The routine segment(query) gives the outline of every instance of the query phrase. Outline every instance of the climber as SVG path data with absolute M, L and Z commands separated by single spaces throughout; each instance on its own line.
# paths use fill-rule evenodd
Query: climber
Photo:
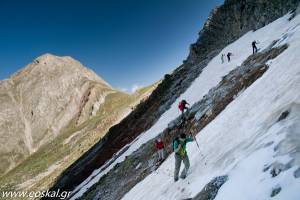
M 225 54 L 222 53 L 221 56 L 221 62 L 223 65 L 224 61 L 224 58 Z
M 180 101 L 178 107 L 182 114 L 182 118 L 184 115 L 184 111 L 187 110 L 188 110 L 187 104 L 188 105 L 190 104 L 185 100 L 184 99 Z
M 161 138 L 157 138 L 159 139 L 155 140 L 155 146 L 157 150 L 158 154 L 158 162 L 160 162 L 164 160 L 165 159 L 164 154 L 164 144 Z
M 230 52 L 228 52 L 227 55 L 228 62 L 230 62 L 230 57 L 234 55 Z
M 175 182 L 178 181 L 178 177 L 180 169 L 181 163 L 183 161 L 185 167 L 184 168 L 180 176 L 180 178 L 185 179 L 189 168 L 190 166 L 189 158 L 186 151 L 186 143 L 193 141 L 193 137 L 191 135 L 187 137 L 186 134 L 183 133 L 179 135 L 181 136 L 173 139 L 173 150 L 175 153 L 175 163 L 174 180 Z
M 254 40 L 252 43 L 253 54 L 257 53 L 258 49 L 257 50 L 256 44 L 259 44 L 259 42 Z

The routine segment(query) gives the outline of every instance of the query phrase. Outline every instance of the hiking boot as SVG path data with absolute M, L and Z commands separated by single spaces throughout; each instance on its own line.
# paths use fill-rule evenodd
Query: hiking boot
M 177 182 L 179 180 L 177 176 L 175 179 L 174 177 L 174 182 Z

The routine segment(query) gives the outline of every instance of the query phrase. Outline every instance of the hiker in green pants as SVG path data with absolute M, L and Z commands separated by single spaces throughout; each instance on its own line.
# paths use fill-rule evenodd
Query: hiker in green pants
M 186 150 L 186 143 L 193 141 L 193 137 L 192 136 L 188 136 L 188 138 L 184 133 L 179 136 L 181 137 L 176 137 L 173 141 L 173 149 L 175 153 L 175 163 L 174 180 L 175 182 L 178 181 L 178 177 L 180 169 L 181 164 L 182 160 L 185 166 L 185 167 L 181 174 L 180 178 L 185 179 L 190 165 L 188 156 Z

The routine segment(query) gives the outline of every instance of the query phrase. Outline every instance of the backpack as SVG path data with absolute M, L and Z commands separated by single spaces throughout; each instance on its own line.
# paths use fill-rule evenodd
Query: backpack
M 183 100 L 179 103 L 178 107 L 180 111 L 183 111 L 187 103 L 185 100 Z
M 159 149 L 163 149 L 164 148 L 164 144 L 161 140 L 161 142 L 156 141 L 155 144 L 156 148 Z
M 184 156 L 186 153 L 186 149 L 182 148 L 178 151 L 180 152 L 176 152 L 176 154 L 180 155 L 181 157 L 185 157 Z M 173 152 L 175 152 L 174 145 L 174 144 L 176 140 L 178 144 L 180 142 L 178 137 L 177 137 L 173 139 L 173 144 L 172 142 L 173 146 Z M 186 144 L 186 141 L 183 142 Z

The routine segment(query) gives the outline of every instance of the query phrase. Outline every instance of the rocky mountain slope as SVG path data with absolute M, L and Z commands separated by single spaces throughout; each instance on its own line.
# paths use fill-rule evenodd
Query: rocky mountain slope
M 287 1 L 279 0 L 270 1 L 264 0 L 259 1 L 249 0 L 245 1 L 241 0 L 228 0 L 221 6 L 213 10 L 203 28 L 199 34 L 199 38 L 195 44 L 191 45 L 190 53 L 186 61 L 171 74 L 167 74 L 162 81 L 147 100 L 138 106 L 136 110 L 118 124 L 111 128 L 103 139 L 99 142 L 66 170 L 57 181 L 52 189 L 56 189 L 73 190 L 77 186 L 75 193 L 85 191 L 101 178 L 102 174 L 107 173 L 110 169 L 111 163 L 122 162 L 124 152 L 130 148 L 130 144 L 136 142 L 140 145 L 147 142 L 147 139 L 140 141 L 141 135 L 147 135 L 148 140 L 153 137 L 167 127 L 170 120 L 175 118 L 180 113 L 165 112 L 169 110 L 177 110 L 178 97 L 188 89 L 193 81 L 200 76 L 216 76 L 210 80 L 211 84 L 204 82 L 201 87 L 201 94 L 194 92 L 189 97 L 190 103 L 195 103 L 213 87 L 219 82 L 219 75 L 224 75 L 233 69 L 234 65 L 229 67 L 224 71 L 215 71 L 209 74 L 203 74 L 208 64 L 224 47 L 237 39 L 249 31 L 258 29 L 266 25 L 290 11 L 296 9 L 298 1 L 291 0 Z M 128 155 L 134 151 L 129 149 L 129 151 Z M 243 58 L 240 62 L 243 62 L 247 58 Z M 250 38 L 253 40 L 259 38 Z M 246 41 L 250 44 L 252 42 Z M 185 98 L 185 96 L 180 97 Z
M 180 124 L 180 117 L 174 119 L 177 105 L 174 103 L 168 111 L 173 114 L 163 119 L 169 122 L 167 126 L 161 119 L 152 127 L 129 145 L 119 158 L 82 183 L 71 199 L 131 199 L 195 199 L 199 200 L 226 199 L 298 199 L 300 194 L 298 188 L 300 184 L 299 148 L 300 144 L 298 137 L 300 128 L 297 124 L 300 115 L 298 106 L 300 99 L 298 94 L 299 86 L 299 53 L 295 50 L 299 48 L 300 25 L 300 16 L 291 19 L 293 15 L 288 14 L 263 28 L 246 34 L 222 50 L 208 65 L 192 85 L 180 98 L 185 98 L 195 102 L 188 113 L 186 123 Z M 197 134 L 198 147 L 196 143 L 191 143 L 188 147 L 191 163 L 190 173 L 185 180 L 173 181 L 174 157 L 171 146 L 172 138 L 181 132 Z M 157 157 L 153 142 L 157 137 L 161 137 L 165 141 L 167 154 L 171 156 L 156 169 L 155 164 Z M 221 64 L 219 54 L 238 49 L 233 60 L 229 63 Z M 252 56 L 251 48 L 247 48 L 253 38 L 260 38 L 260 52 Z M 202 88 L 203 84 L 208 84 L 209 91 Z M 219 81 L 217 85 L 211 80 L 218 77 Z M 229 73 L 225 68 L 233 68 Z M 156 133 L 159 127 L 161 132 Z
M 151 92 L 155 88 L 156 84 L 141 89 L 132 95 L 121 92 L 113 88 L 100 77 L 71 57 L 60 57 L 48 54 L 39 57 L 26 67 L 14 74 L 8 79 L 1 81 L 0 86 L 0 140 L 1 144 L 0 151 L 0 172 L 2 185 L 18 189 L 41 188 L 47 188 L 59 173 L 100 139 L 112 125 L 118 122 L 130 112 L 142 100 L 146 99 Z

